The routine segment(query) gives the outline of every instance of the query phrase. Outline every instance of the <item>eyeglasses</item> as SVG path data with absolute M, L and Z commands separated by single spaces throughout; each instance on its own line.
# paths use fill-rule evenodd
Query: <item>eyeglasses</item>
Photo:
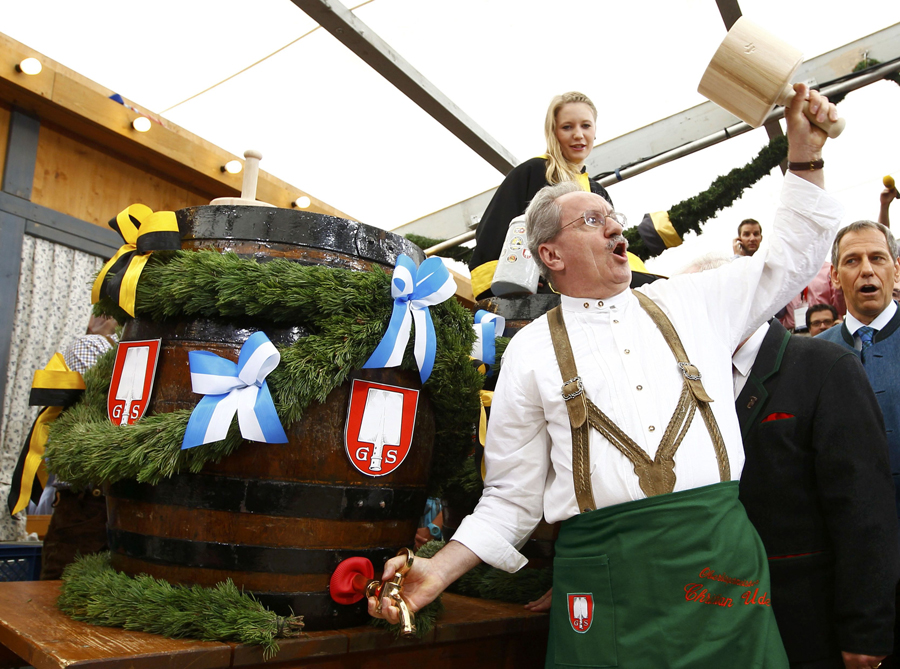
M 826 326 L 830 327 L 834 325 L 835 321 L 834 319 L 824 319 L 820 320 L 810 320 L 810 327 L 814 327 Z
M 606 214 L 596 210 L 587 210 L 578 218 L 560 227 L 559 231 L 573 224 L 583 220 L 586 225 L 592 228 L 596 228 L 605 227 L 606 219 L 610 218 L 616 221 L 624 229 L 627 223 L 626 215 L 613 211 Z

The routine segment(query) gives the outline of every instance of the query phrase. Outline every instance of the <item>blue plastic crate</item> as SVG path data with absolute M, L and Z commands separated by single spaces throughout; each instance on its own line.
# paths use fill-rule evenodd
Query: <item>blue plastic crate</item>
M 41 556 L 42 544 L 37 542 L 0 542 L 0 581 L 34 581 L 40 579 L 41 565 Z

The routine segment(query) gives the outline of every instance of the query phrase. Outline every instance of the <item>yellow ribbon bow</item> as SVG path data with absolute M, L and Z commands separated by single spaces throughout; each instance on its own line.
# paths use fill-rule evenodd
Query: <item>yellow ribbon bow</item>
M 179 250 L 181 246 L 181 237 L 174 212 L 168 211 L 153 212 L 149 207 L 141 204 L 133 204 L 118 214 L 116 218 L 109 222 L 109 226 L 121 235 L 125 243 L 100 271 L 92 287 L 91 299 L 94 304 L 103 296 L 109 297 L 117 302 L 129 315 L 134 316 L 137 284 L 141 273 L 152 251 L 163 250 Z
M 487 414 L 485 408 L 490 407 L 492 403 L 493 391 L 480 390 L 481 410 L 479 425 L 479 441 L 482 447 L 485 447 L 487 424 Z M 482 480 L 484 480 L 486 473 L 484 458 L 482 456 L 481 471 Z
M 26 507 L 30 498 L 37 502 L 49 476 L 43 458 L 50 426 L 67 406 L 71 405 L 85 389 L 85 383 L 81 374 L 70 369 L 61 354 L 56 352 L 44 369 L 35 371 L 31 392 L 30 405 L 46 406 L 38 415 L 31 428 L 13 474 L 8 501 L 9 512 L 14 515 Z M 33 495 L 35 479 L 39 482 L 40 488 L 37 495 Z

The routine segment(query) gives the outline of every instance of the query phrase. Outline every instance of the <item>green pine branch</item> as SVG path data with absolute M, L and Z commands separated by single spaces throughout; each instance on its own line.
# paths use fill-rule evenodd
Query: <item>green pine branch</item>
M 765 176 L 787 156 L 787 139 L 784 135 L 773 139 L 747 164 L 715 179 L 707 190 L 674 205 L 668 212 L 670 221 L 678 234 L 683 238 L 690 231 L 699 232 L 702 224 L 733 203 L 742 196 L 744 190 L 752 186 Z M 624 234 L 629 243 L 629 251 L 646 261 L 652 255 L 635 227 L 627 229 Z
M 79 558 L 64 569 L 58 607 L 74 619 L 97 625 L 110 626 L 158 634 L 171 638 L 190 638 L 211 641 L 231 641 L 262 646 L 265 660 L 274 657 L 278 650 L 277 638 L 297 637 L 303 627 L 302 616 L 281 617 L 268 610 L 250 595 L 242 593 L 230 579 L 212 588 L 176 586 L 144 574 L 132 578 L 113 569 L 110 565 L 108 552 Z

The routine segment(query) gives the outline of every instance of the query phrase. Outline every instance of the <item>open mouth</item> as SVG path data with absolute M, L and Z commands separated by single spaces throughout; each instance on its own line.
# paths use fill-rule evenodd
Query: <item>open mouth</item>
M 622 258 L 627 258 L 627 241 L 623 241 L 616 244 L 613 249 L 613 254 Z
M 878 292 L 878 287 L 874 285 L 864 285 L 859 289 L 861 293 L 866 294 L 874 294 Z

